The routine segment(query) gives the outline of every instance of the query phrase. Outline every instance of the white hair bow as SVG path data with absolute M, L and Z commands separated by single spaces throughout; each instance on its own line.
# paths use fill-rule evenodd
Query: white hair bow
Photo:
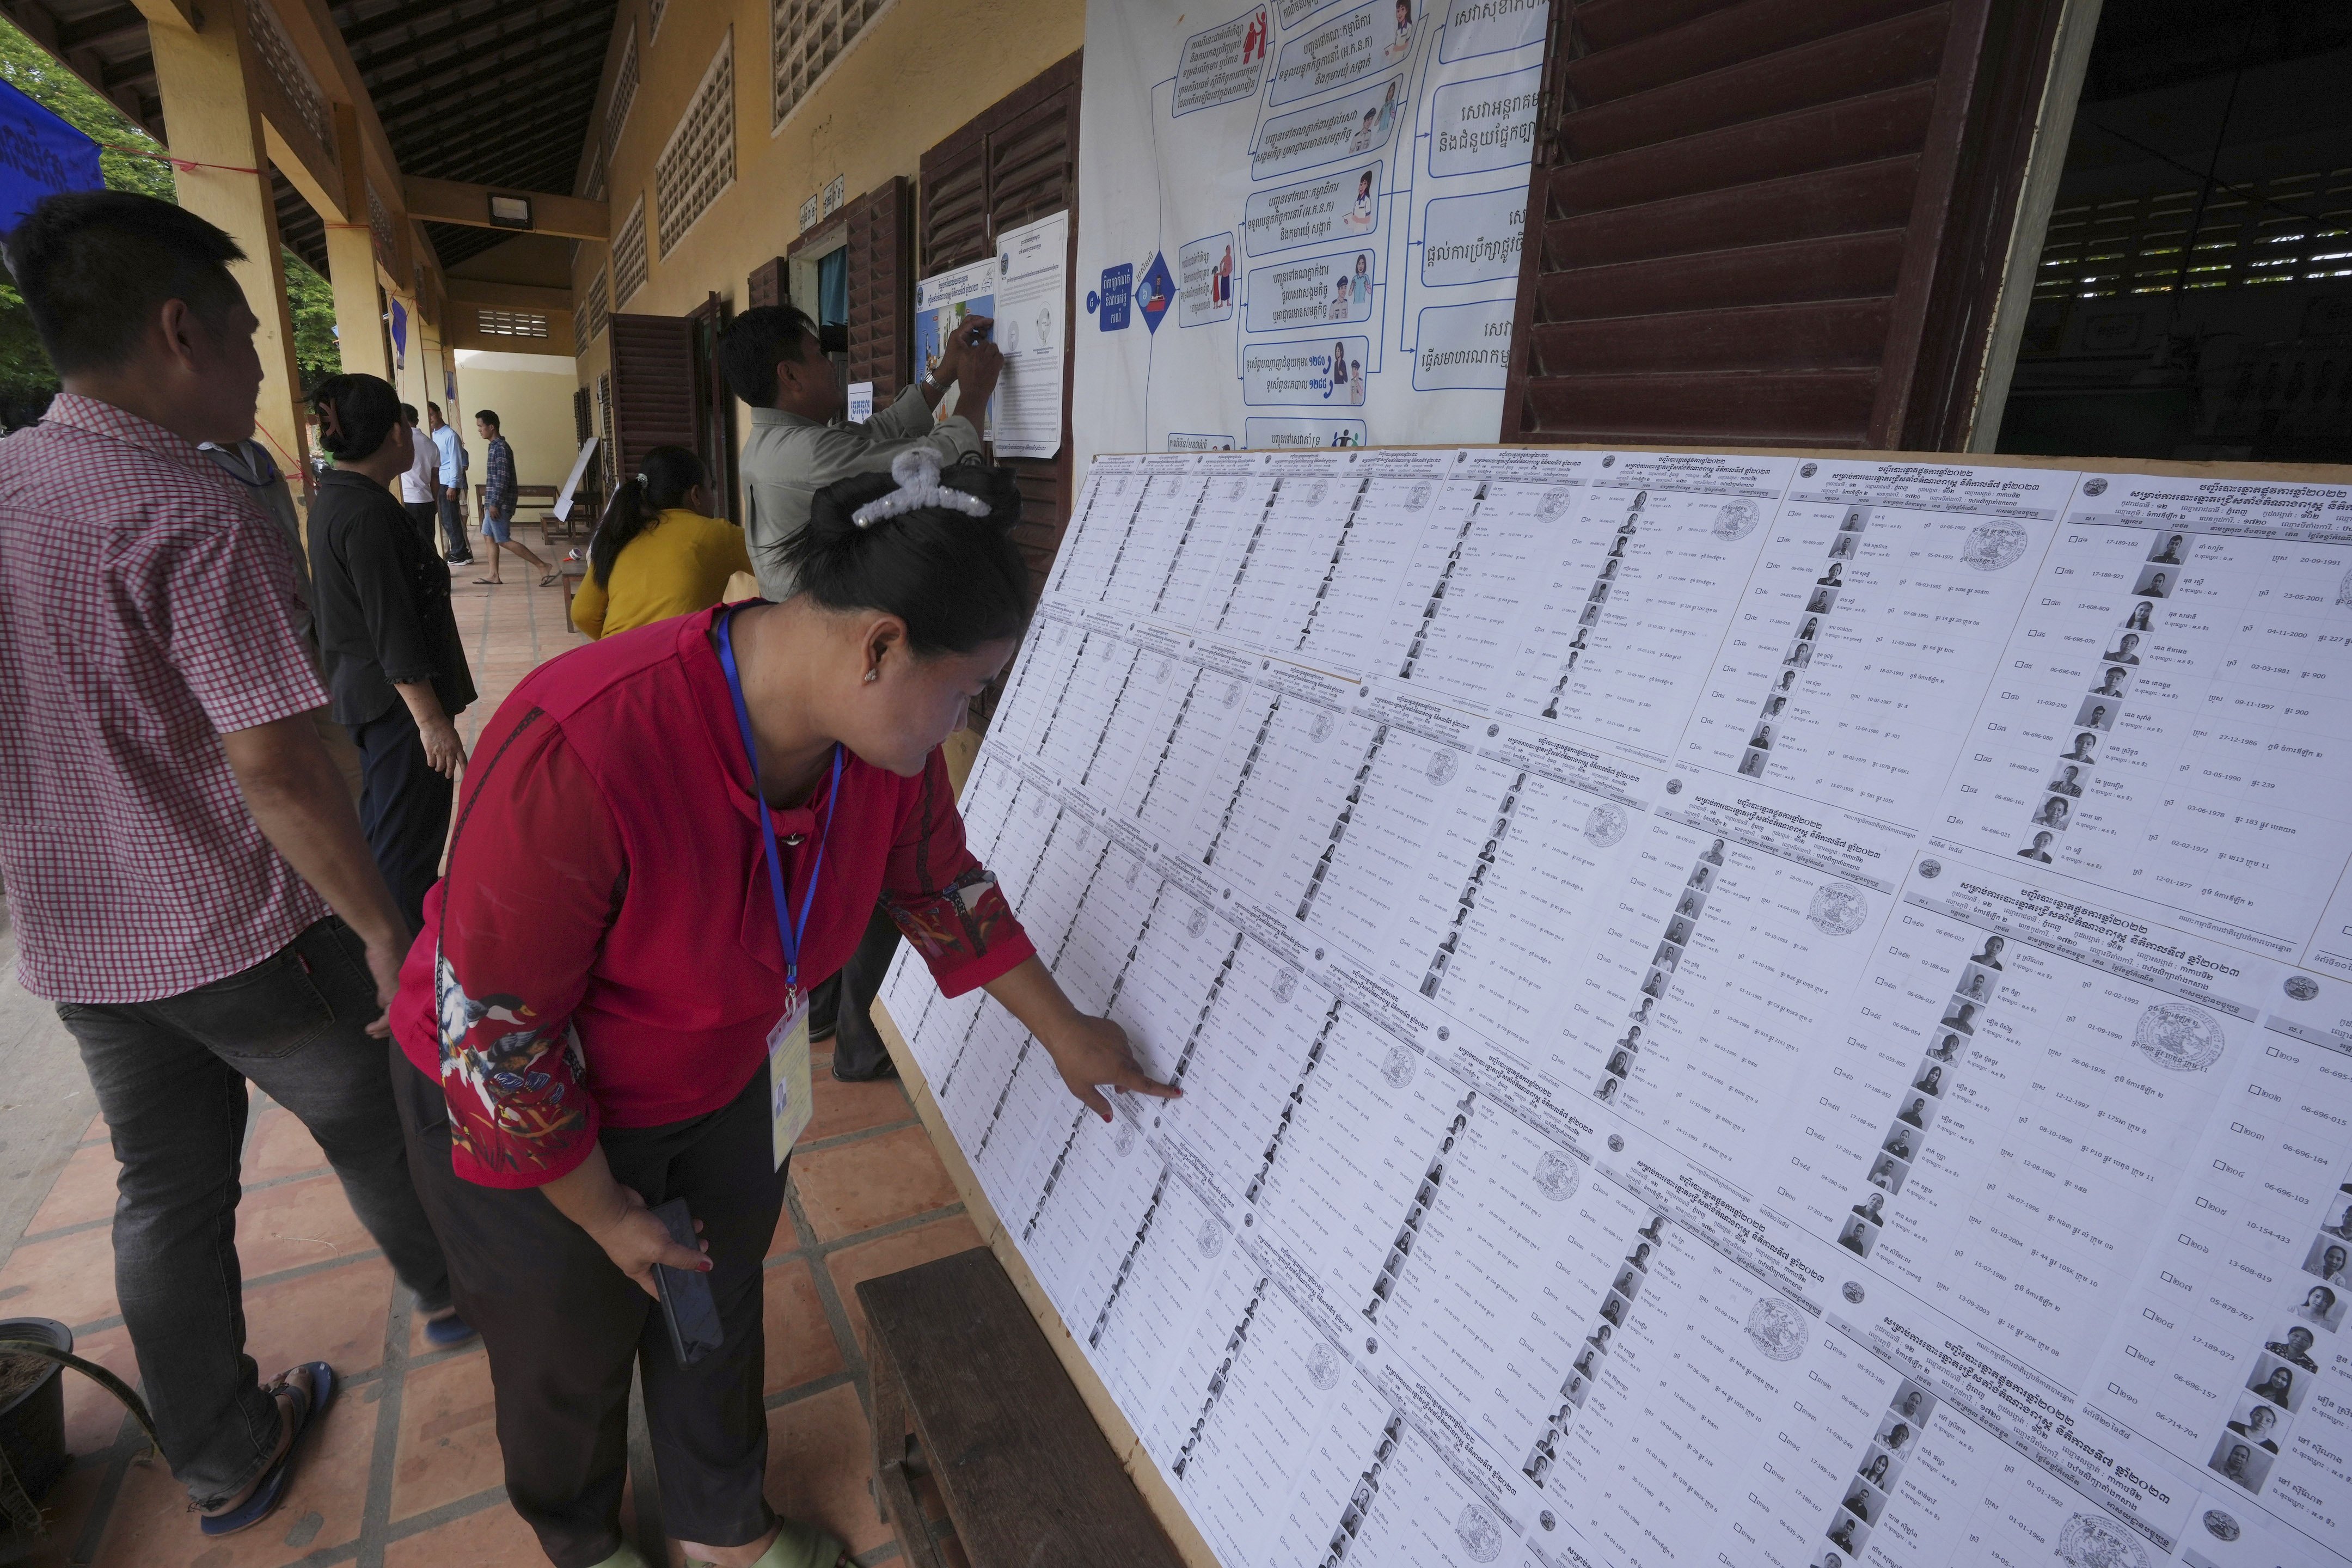
M 859 528 L 869 528 L 878 521 L 923 508 L 940 507 L 977 518 L 988 516 L 992 508 L 983 498 L 941 485 L 939 457 L 929 448 L 919 447 L 902 452 L 892 460 L 891 474 L 899 488 L 861 506 L 853 514 L 853 521 Z

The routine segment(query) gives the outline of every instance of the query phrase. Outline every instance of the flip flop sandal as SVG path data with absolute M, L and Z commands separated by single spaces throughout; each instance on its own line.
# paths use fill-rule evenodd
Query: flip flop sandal
M 338 1385 L 333 1369 L 324 1362 L 307 1363 L 312 1378 L 312 1392 L 305 1397 L 299 1389 L 293 1390 L 301 1403 L 287 1448 L 265 1474 L 250 1497 L 235 1510 L 226 1513 L 204 1517 L 199 1525 L 204 1535 L 217 1536 L 238 1532 L 264 1521 L 284 1499 L 305 1436 L 331 1405 Z M 293 1386 L 282 1376 L 266 1391 L 272 1394 Z
M 474 585 L 502 585 L 502 582 L 499 580 L 486 579 L 474 579 Z
M 550 572 L 541 578 L 538 585 L 543 588 L 553 585 L 560 580 L 561 572 Z
M 767 1552 L 753 1563 L 751 1568 L 838 1568 L 849 1561 L 849 1552 L 843 1542 L 820 1528 L 782 1520 L 778 1535 Z M 688 1558 L 689 1568 L 713 1568 L 706 1561 Z

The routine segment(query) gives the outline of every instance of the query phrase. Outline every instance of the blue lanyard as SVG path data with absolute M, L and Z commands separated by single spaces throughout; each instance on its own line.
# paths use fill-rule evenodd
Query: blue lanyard
M 826 810 L 817 841 L 816 857 L 796 921 L 788 918 L 788 901 L 778 842 L 768 805 L 760 791 L 756 748 L 731 639 L 732 609 L 719 622 L 719 655 L 750 769 L 755 808 L 762 832 L 768 874 L 786 963 L 787 985 L 797 991 L 797 962 L 803 935 L 812 910 L 843 771 L 844 749 L 835 746 Z

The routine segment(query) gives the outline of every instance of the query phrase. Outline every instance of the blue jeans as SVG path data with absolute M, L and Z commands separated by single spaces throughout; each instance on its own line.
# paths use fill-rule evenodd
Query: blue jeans
M 173 997 L 129 1005 L 58 1004 L 58 1014 L 78 1043 L 121 1165 L 112 1235 L 117 1293 L 166 1461 L 199 1508 L 225 1500 L 268 1467 L 281 1428 L 276 1401 L 262 1391 L 247 1342 L 235 1225 L 250 1080 L 298 1117 L 319 1141 L 353 1210 L 425 1313 L 441 1310 L 452 1300 L 446 1266 L 410 1178 L 383 1043 L 363 1033 L 378 1011 L 362 942 L 341 921 L 326 919 L 254 967 Z

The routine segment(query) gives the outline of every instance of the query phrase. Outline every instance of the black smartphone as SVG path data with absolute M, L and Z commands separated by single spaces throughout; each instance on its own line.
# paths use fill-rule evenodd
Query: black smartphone
M 656 1264 L 655 1271 L 660 1304 L 678 1362 L 690 1366 L 721 1346 L 723 1340 L 721 1327 L 706 1273 Z M 681 1197 L 654 1207 L 650 1212 L 662 1222 L 675 1243 L 691 1249 L 699 1247 L 686 1201 Z

